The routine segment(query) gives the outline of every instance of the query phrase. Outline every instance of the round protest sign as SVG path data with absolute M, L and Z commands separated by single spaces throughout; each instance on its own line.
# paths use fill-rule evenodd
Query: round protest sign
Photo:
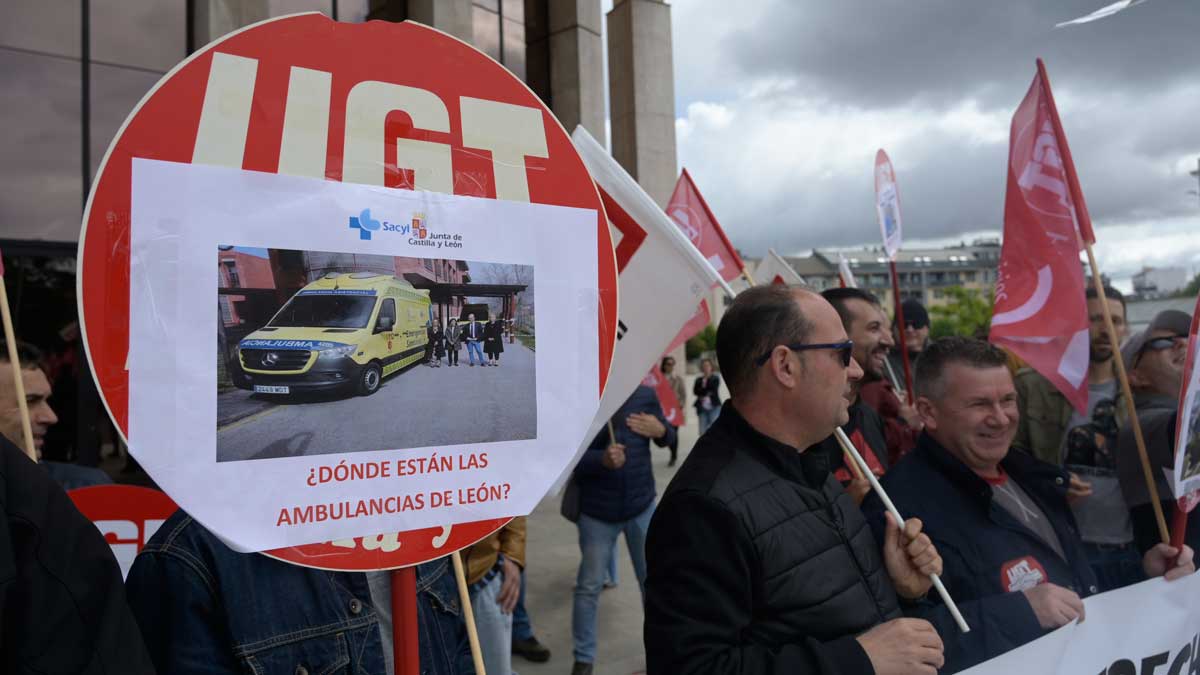
M 894 260 L 901 246 L 902 226 L 898 193 L 893 167 L 888 156 L 881 148 L 876 154 L 874 174 L 877 214 L 881 229 L 884 248 L 889 260 Z
M 384 569 L 416 564 L 470 544 L 535 506 L 581 445 L 608 372 L 616 333 L 616 264 L 600 198 L 569 137 L 543 103 L 515 76 L 471 46 L 417 23 L 342 24 L 310 13 L 267 21 L 230 34 L 200 50 L 169 72 L 134 109 L 112 143 L 91 190 L 80 243 L 79 300 L 86 347 L 103 401 L 140 463 L 185 510 L 237 550 L 264 551 L 288 561 L 328 569 Z
M 100 485 L 72 490 L 67 493 L 81 513 L 96 525 L 110 546 L 122 570 L 122 577 L 126 576 L 136 556 L 162 524 L 177 508 L 174 502 L 163 492 L 149 488 L 127 485 Z

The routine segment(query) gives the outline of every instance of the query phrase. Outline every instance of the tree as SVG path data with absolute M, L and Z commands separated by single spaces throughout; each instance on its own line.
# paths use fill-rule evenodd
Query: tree
M 716 329 L 710 324 L 686 342 L 685 349 L 685 355 L 686 359 L 691 360 L 700 357 L 703 353 L 715 351 L 716 347 Z
M 1200 273 L 1197 273 L 1189 283 L 1185 287 L 1174 294 L 1175 297 L 1186 298 L 1194 298 L 1198 295 L 1200 295 Z
M 930 307 L 931 320 L 930 337 L 934 339 L 952 335 L 971 337 L 988 333 L 992 312 L 992 304 L 980 291 L 959 287 L 951 287 L 943 291 L 951 299 L 946 305 Z

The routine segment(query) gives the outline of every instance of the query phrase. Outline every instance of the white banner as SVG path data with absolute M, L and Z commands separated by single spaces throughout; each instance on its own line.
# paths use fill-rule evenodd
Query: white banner
M 643 380 L 647 372 L 659 359 L 683 326 L 693 316 L 700 301 L 708 297 L 710 287 L 720 284 L 732 298 L 734 293 L 718 273 L 665 213 L 624 169 L 581 127 L 577 127 L 572 138 L 602 196 L 612 232 L 618 265 L 619 324 L 611 371 L 603 397 L 588 434 L 583 441 L 584 448 Z
M 789 285 L 804 284 L 803 278 L 780 256 L 772 249 L 768 249 L 767 255 L 758 262 L 755 267 L 753 277 L 757 285 L 767 285 L 776 283 Z
M 963 672 L 964 675 L 1187 675 L 1200 669 L 1200 577 L 1192 573 L 1189 577 L 1169 583 L 1159 578 L 1085 599 L 1085 620 L 1081 623 L 1071 623 L 1037 640 Z
M 1200 489 L 1200 297 L 1194 309 L 1187 349 L 1183 382 L 1181 390 L 1176 442 L 1176 458 L 1173 475 L 1174 495 L 1179 498 L 1189 494 L 1189 510 L 1194 507 L 1196 498 L 1195 492 Z
M 571 459 L 598 405 L 597 249 L 594 211 L 361 185 L 238 170 L 138 159 L 133 166 L 129 335 L 129 436 L 132 453 L 177 503 L 237 550 L 254 551 L 530 513 Z M 457 318 L 458 367 L 451 367 L 442 329 Z M 512 325 L 505 321 L 467 323 L 468 318 L 513 319 L 515 306 L 526 327 L 521 341 L 509 341 Z
M 902 223 L 897 185 L 893 167 L 885 151 L 881 149 L 877 153 L 874 170 L 874 177 L 877 215 L 881 229 L 884 250 L 889 260 L 894 260 L 902 245 Z

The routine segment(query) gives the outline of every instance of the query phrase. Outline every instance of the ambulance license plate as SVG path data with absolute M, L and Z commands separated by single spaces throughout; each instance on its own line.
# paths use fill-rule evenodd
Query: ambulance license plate
M 254 385 L 254 392 L 257 393 L 280 394 L 289 394 L 291 389 L 287 386 Z

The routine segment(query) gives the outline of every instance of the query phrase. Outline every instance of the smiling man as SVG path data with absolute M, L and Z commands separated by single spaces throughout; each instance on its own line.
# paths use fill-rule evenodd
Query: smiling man
M 933 622 L 945 643 L 945 673 L 952 673 L 1001 654 L 1083 616 L 1083 597 L 1100 591 L 1066 499 L 1068 475 L 1062 468 L 1010 449 L 1018 424 L 1017 393 L 1002 350 L 979 340 L 951 336 L 930 343 L 917 365 L 915 380 L 918 409 L 926 425 L 915 449 L 894 467 L 881 482 L 902 514 L 920 519 L 945 561 L 942 579 L 972 630 L 962 635 L 936 595 L 923 600 L 910 612 Z M 1181 552 L 1159 543 L 1140 560 L 1143 574 L 1176 579 L 1195 570 L 1190 547 Z M 878 541 L 886 541 L 884 507 L 872 493 L 863 504 Z
M 853 343 L 852 355 L 863 371 L 863 378 L 850 381 L 848 396 L 848 422 L 841 427 L 878 477 L 886 473 L 892 455 L 886 425 L 878 412 L 861 397 L 861 388 L 864 382 L 883 379 L 888 355 L 894 345 L 888 326 L 888 322 L 874 294 L 855 288 L 834 288 L 820 293 L 834 308 L 848 337 Z M 828 458 L 831 469 L 859 504 L 869 489 L 869 483 L 865 478 L 853 479 L 836 436 L 829 436 L 812 449 Z

